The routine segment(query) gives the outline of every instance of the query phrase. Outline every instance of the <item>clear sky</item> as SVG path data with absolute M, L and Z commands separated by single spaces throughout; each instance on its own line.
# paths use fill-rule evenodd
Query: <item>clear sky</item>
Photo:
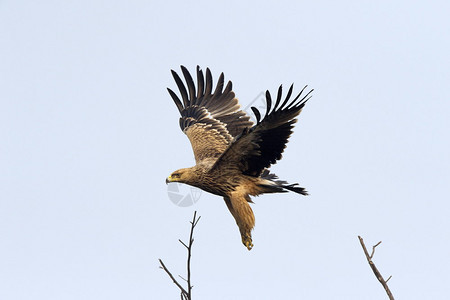
M 392 275 L 389 285 L 397 299 L 447 299 L 450 292 L 450 207 L 448 194 L 450 183 L 450 37 L 449 1 L 335 1 L 259 2 L 83 1 L 2 1 L 0 10 L 0 299 L 179 299 L 179 292 L 164 272 L 157 267 L 161 257 L 174 274 L 185 275 L 186 252 L 177 239 L 186 240 L 194 209 L 202 217 L 196 231 L 192 262 L 194 299 L 387 299 L 384 291 L 370 270 L 356 236 L 364 236 L 368 248 L 382 239 L 373 259 L 385 277 Z M 303 111 L 282 159 L 272 170 L 283 179 L 302 184 L 312 195 L 304 197 L 294 194 L 265 195 L 255 199 L 254 249 L 249 252 L 241 243 L 236 224 L 221 198 L 203 192 L 195 205 L 181 208 L 170 201 L 165 179 L 173 170 L 194 164 L 190 143 L 178 127 L 178 112 L 165 88 L 177 89 L 169 71 L 183 64 L 193 72 L 196 65 L 211 68 L 215 80 L 224 71 L 244 108 L 268 88 L 274 93 L 279 85 L 295 83 L 296 91 L 307 84 L 316 91 Z

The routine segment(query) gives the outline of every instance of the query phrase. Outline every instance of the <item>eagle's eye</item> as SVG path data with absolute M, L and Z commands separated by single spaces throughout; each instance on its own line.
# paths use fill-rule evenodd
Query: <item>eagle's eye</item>
M 174 173 L 170 176 L 173 178 L 180 178 L 180 173 Z

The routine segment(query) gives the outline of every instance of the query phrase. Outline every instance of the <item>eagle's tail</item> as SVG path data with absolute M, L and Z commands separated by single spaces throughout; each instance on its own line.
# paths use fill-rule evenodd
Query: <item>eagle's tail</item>
M 282 187 L 285 189 L 301 194 L 306 196 L 308 193 L 305 188 L 298 186 L 298 183 L 294 183 L 296 184 L 283 185 Z
M 270 173 L 268 169 L 265 169 L 261 175 L 260 177 L 263 179 L 270 181 L 270 184 L 260 184 L 259 186 L 263 189 L 263 193 L 270 193 L 285 192 L 290 191 L 304 195 L 308 195 L 308 193 L 305 189 L 305 188 L 298 186 L 298 183 L 290 184 L 283 180 L 277 180 L 278 178 L 279 177 L 272 173 Z

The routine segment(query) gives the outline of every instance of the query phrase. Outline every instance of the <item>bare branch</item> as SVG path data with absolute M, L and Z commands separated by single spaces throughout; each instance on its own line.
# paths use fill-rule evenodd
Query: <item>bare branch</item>
M 186 247 L 187 250 L 188 248 L 188 247 L 180 238 L 179 241 L 184 247 Z
M 162 260 L 160 258 L 159 260 L 161 267 L 160 268 L 164 269 L 164 270 L 169 276 L 175 284 L 181 290 L 181 294 L 183 295 L 187 295 L 187 293 L 185 289 L 181 286 L 171 273 L 164 264 Z
M 377 244 L 372 247 L 372 254 L 371 252 L 370 258 L 373 258 L 373 256 L 375 252 L 375 248 L 383 242 L 381 241 L 377 243 Z
M 196 216 L 197 212 L 195 211 L 194 213 L 193 220 L 191 223 L 191 228 L 189 240 L 189 246 L 187 247 L 188 251 L 187 268 L 187 274 L 188 294 L 190 300 L 191 298 L 191 292 L 192 288 L 191 281 L 191 272 L 190 265 L 191 257 L 192 245 L 194 241 L 193 236 L 194 229 L 200 219 L 200 216 L 197 220 Z
M 390 300 L 394 300 L 394 297 L 389 288 L 387 284 L 387 282 L 392 276 L 389 277 L 388 280 L 385 280 L 375 265 L 372 260 L 375 250 L 376 247 L 381 244 L 381 241 L 377 243 L 377 244 L 373 246 L 371 255 L 370 256 L 365 245 L 362 237 L 358 236 L 360 242 L 368 262 L 371 268 L 379 282 L 381 283 L 387 294 Z
M 190 265 L 191 261 L 192 246 L 194 241 L 193 235 L 194 229 L 200 219 L 200 215 L 197 219 L 196 215 L 197 213 L 195 210 L 194 214 L 193 219 L 190 223 L 191 227 L 188 245 L 179 239 L 179 242 L 186 248 L 188 252 L 187 265 L 187 279 L 186 279 L 179 275 L 178 276 L 182 279 L 187 282 L 188 286 L 187 291 L 181 285 L 174 277 L 164 264 L 161 259 L 159 259 L 161 266 L 159 267 L 165 270 L 165 271 L 180 290 L 181 292 L 180 296 L 182 300 L 191 300 L 192 291 L 191 278 L 191 269 Z

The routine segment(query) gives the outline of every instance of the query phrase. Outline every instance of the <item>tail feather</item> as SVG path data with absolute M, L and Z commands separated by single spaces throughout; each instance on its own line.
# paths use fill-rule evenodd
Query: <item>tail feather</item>
M 309 195 L 305 188 L 297 186 L 299 184 L 292 184 L 288 185 L 284 185 L 282 186 L 283 188 L 306 196 L 307 195 Z
M 270 173 L 268 169 L 265 169 L 261 175 L 261 178 L 268 180 L 276 184 L 274 185 L 262 185 L 260 186 L 264 188 L 264 192 L 267 193 L 285 192 L 290 191 L 304 195 L 308 195 L 308 193 L 305 188 L 298 186 L 298 183 L 290 184 L 289 185 L 287 181 L 281 180 L 277 180 L 278 176 L 274 174 Z

